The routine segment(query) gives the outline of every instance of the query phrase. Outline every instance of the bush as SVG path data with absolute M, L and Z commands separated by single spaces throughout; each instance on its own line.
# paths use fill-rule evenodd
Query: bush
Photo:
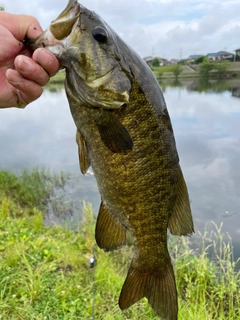
M 227 61 L 222 61 L 214 64 L 214 69 L 217 70 L 218 74 L 219 77 L 223 75 L 225 75 L 223 74 L 229 70 L 229 62 Z
M 202 56 L 200 57 L 196 59 L 195 59 L 194 63 L 196 64 L 205 63 L 203 62 L 208 62 L 208 59 L 204 56 Z
M 237 78 L 238 77 L 238 73 L 236 72 L 235 71 L 232 75 L 233 78 Z
M 179 65 L 176 65 L 172 68 L 173 72 L 174 76 L 175 74 L 175 79 L 178 79 L 178 76 L 181 74 L 182 70 L 182 66 L 178 64 Z
M 158 58 L 154 58 L 154 60 L 152 62 L 152 66 L 155 67 L 159 67 L 160 66 L 159 59 Z
M 214 64 L 212 62 L 208 61 L 205 62 L 200 65 L 200 70 L 199 68 L 200 74 L 203 78 L 208 78 L 210 74 L 210 71 L 212 71 L 214 67 Z

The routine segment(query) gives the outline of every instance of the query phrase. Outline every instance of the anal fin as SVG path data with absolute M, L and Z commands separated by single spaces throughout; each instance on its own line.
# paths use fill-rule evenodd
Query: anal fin
M 191 211 L 189 198 L 186 184 L 182 173 L 181 168 L 179 168 L 179 174 L 177 188 L 176 193 L 177 191 L 177 195 L 173 211 L 169 219 L 168 223 L 168 227 L 170 231 L 173 235 L 190 235 L 194 232 L 194 228 L 192 216 Z
M 87 147 L 84 138 L 81 133 L 77 130 L 76 135 L 76 142 L 78 146 L 79 161 L 80 169 L 83 175 L 84 174 L 85 174 L 90 166 L 90 161 L 88 155 Z
M 136 261 L 132 263 L 129 269 L 127 277 L 122 288 L 119 300 L 119 307 L 123 310 L 128 308 L 135 303 L 144 297 L 147 298 L 150 305 L 157 316 L 164 320 L 177 320 L 178 309 L 177 294 L 174 274 L 172 265 L 169 257 L 169 262 L 164 269 L 160 271 L 156 270 L 145 272 L 133 265 L 137 265 Z
M 95 232 L 95 236 L 98 246 L 106 251 L 111 251 L 119 248 L 125 245 L 126 243 L 126 228 L 113 216 L 102 202 L 100 206 L 99 212 L 98 214 Z

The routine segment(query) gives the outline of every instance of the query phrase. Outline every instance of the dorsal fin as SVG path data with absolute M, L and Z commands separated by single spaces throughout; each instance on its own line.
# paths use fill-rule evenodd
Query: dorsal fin
M 171 215 L 168 222 L 168 227 L 170 231 L 173 235 L 184 235 L 182 236 L 191 235 L 194 231 L 193 221 L 192 217 L 190 205 L 188 193 L 185 181 L 180 167 L 179 168 L 179 175 L 177 187 L 177 196 L 172 214 Z

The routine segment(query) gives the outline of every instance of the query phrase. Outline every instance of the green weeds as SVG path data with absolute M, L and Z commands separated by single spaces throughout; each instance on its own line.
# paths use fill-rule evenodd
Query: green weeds
M 34 169 L 30 171 L 24 170 L 23 169 L 20 175 L 16 175 L 12 172 L 1 170 L 0 173 L 0 200 L 4 200 L 4 208 L 8 208 L 12 214 L 22 216 L 23 211 L 28 214 L 34 214 L 37 207 L 40 210 L 45 210 L 49 202 L 56 205 L 52 209 L 58 208 L 55 203 L 56 193 L 57 190 L 63 190 L 65 185 L 66 185 L 71 177 L 67 174 L 62 172 L 59 174 L 55 174 L 45 169 Z M 8 200 L 10 197 L 12 201 Z M 59 203 L 60 199 L 58 199 Z
M 236 319 L 240 318 L 240 297 L 239 293 L 240 283 L 240 272 L 235 269 L 240 260 L 234 261 L 232 254 L 232 243 L 229 235 L 222 233 L 222 225 L 218 226 L 212 222 L 210 227 L 211 231 L 206 231 L 202 234 L 198 233 L 199 243 L 203 244 L 199 253 L 197 249 L 191 249 L 192 246 L 190 238 L 184 238 L 180 239 L 173 252 L 178 291 L 180 304 L 187 303 L 188 309 L 190 305 L 191 312 L 200 318 L 193 317 L 196 319 Z M 185 311 L 184 305 L 180 310 L 180 314 Z
M 94 238 L 95 218 L 90 205 L 83 204 L 83 218 L 80 224 L 76 225 L 73 232 L 58 226 L 48 227 L 43 226 L 43 215 L 38 206 L 32 207 L 32 198 L 23 198 L 22 189 L 11 174 L 8 183 L 4 185 L 6 189 L 1 191 L 0 206 L 0 319 L 49 320 L 92 319 L 93 305 L 94 298 L 94 318 L 101 320 L 135 320 L 157 320 L 145 298 L 127 310 L 122 312 L 117 305 L 119 294 L 128 270 L 132 255 L 132 246 L 110 253 L 106 253 L 96 247 Z M 169 237 L 169 246 L 175 269 L 179 300 L 179 320 L 224 320 L 235 320 L 240 318 L 240 273 L 236 271 L 236 266 L 232 254 L 232 246 L 230 237 L 222 232 L 222 226 L 217 226 L 213 224 L 210 231 L 206 230 L 204 234 L 197 233 L 197 246 L 188 238 Z M 97 260 L 96 268 L 91 269 L 88 262 L 95 252 Z M 42 203 L 40 198 L 37 202 L 41 207 Z M 30 212 L 27 204 L 29 199 Z M 14 190 L 13 194 L 9 190 Z

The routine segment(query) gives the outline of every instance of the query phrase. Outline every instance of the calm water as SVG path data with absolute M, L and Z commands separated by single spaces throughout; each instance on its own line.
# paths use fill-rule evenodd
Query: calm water
M 202 82 L 192 80 L 183 82 L 171 83 L 161 83 L 172 122 L 182 167 L 189 191 L 194 219 L 196 227 L 201 229 L 206 222 L 212 220 L 219 224 L 223 221 L 223 230 L 228 231 L 234 240 L 235 254 L 239 255 L 240 251 L 240 100 L 240 81 Z M 72 173 L 76 179 L 69 196 L 80 201 L 85 200 L 93 203 L 93 210 L 97 212 L 100 200 L 94 177 L 90 174 L 82 176 L 79 170 L 77 150 L 75 142 L 75 126 L 71 117 L 64 90 L 56 92 L 45 90 L 42 97 L 24 110 L 12 109 L 0 110 L 0 169 L 12 169 L 17 172 L 23 168 L 47 167 L 55 171 L 63 170 Z

